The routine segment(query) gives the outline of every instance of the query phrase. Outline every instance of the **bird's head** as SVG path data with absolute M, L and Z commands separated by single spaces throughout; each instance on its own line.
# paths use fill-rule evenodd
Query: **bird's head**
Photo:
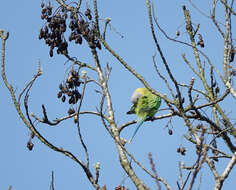
M 143 96 L 148 90 L 145 88 L 137 88 L 132 95 L 131 98 L 132 103 L 135 104 L 141 96 Z

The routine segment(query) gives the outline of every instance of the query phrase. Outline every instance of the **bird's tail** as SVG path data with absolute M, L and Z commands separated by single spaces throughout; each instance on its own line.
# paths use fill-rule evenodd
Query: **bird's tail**
M 137 124 L 136 128 L 132 136 L 128 142 L 130 144 L 135 136 L 137 132 L 143 123 L 146 119 L 145 117 L 141 119 L 140 119 Z

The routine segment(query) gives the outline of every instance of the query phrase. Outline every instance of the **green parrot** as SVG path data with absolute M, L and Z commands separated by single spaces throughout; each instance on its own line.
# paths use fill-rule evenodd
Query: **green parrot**
M 154 116 L 157 112 L 161 104 L 161 99 L 160 97 L 153 94 L 147 89 L 145 88 L 137 88 L 131 97 L 131 102 L 132 100 L 133 105 L 130 110 L 130 111 L 127 112 L 127 114 L 136 114 L 138 118 L 137 126 L 133 134 L 133 135 L 129 141 L 129 143 L 131 143 L 138 130 L 143 123 L 146 119 L 154 117 Z

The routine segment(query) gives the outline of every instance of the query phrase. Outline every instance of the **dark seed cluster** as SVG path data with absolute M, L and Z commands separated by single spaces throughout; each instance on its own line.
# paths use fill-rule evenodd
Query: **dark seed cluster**
M 46 6 L 42 2 L 41 7 L 42 7 L 41 16 L 42 19 L 46 20 L 45 26 L 40 29 L 39 38 L 40 39 L 44 39 L 46 44 L 50 47 L 49 53 L 50 57 L 52 57 L 54 48 L 58 48 L 56 50 L 58 54 L 68 54 L 68 49 L 67 51 L 68 44 L 64 37 L 64 34 L 66 30 L 66 23 L 67 13 L 63 9 L 54 15 L 52 15 L 52 7 L 50 4 Z
M 185 154 L 186 156 L 186 151 L 185 147 L 179 147 L 178 149 L 177 147 L 177 152 L 184 156 Z
M 67 78 L 65 83 L 59 85 L 59 90 L 60 90 L 57 95 L 58 98 L 60 98 L 62 102 L 65 102 L 68 97 L 68 103 L 71 104 L 76 104 L 81 97 L 81 95 L 78 90 L 79 85 L 80 87 L 81 82 L 79 78 L 79 74 L 75 70 L 71 70 Z M 68 110 L 69 115 L 70 114 L 74 114 L 72 112 Z
M 96 34 L 96 30 L 94 24 L 83 19 L 83 17 L 78 18 L 78 16 L 71 12 L 70 16 L 70 20 L 69 27 L 71 29 L 71 33 L 69 37 L 69 41 L 73 41 L 77 44 L 82 44 L 83 38 L 87 41 L 88 44 L 91 49 L 95 49 L 96 47 L 99 49 L 101 49 L 101 45 L 98 39 Z M 90 9 L 87 9 L 84 14 L 90 21 L 92 18 Z
M 71 31 L 68 41 L 73 41 L 77 44 L 82 44 L 83 38 L 87 41 L 88 44 L 91 49 L 95 49 L 96 48 L 101 49 L 101 45 L 97 36 L 95 26 L 92 21 L 91 9 L 87 8 L 83 15 L 80 11 L 78 14 L 70 10 L 70 17 L 67 16 L 68 12 L 63 8 L 59 8 L 54 14 L 52 11 L 53 8 L 50 3 L 46 6 L 42 1 L 41 6 L 42 9 L 41 14 L 41 19 L 46 21 L 45 25 L 40 29 L 39 40 L 44 39 L 45 43 L 50 47 L 49 54 L 51 58 L 54 53 L 54 48 L 56 48 L 57 54 L 63 54 L 68 55 L 68 43 L 64 36 L 67 27 L 66 23 L 67 17 L 69 20 L 69 27 Z

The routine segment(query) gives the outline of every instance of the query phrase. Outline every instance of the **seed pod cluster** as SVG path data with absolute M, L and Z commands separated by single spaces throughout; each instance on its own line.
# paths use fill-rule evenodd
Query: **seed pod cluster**
M 57 12 L 57 13 L 52 15 L 52 7 L 49 3 L 46 7 L 43 2 L 41 5 L 42 9 L 41 13 L 41 18 L 46 21 L 45 26 L 40 29 L 39 38 L 39 40 L 44 39 L 46 44 L 50 47 L 49 54 L 51 58 L 53 55 L 53 49 L 56 48 L 58 49 L 56 50 L 58 54 L 68 54 L 68 49 L 67 51 L 68 44 L 64 37 L 64 34 L 66 30 L 66 24 L 67 12 L 62 9 Z
M 46 6 L 42 1 L 41 6 L 42 9 L 41 14 L 41 18 L 46 21 L 45 25 L 40 30 L 39 36 L 39 40 L 44 39 L 46 44 L 50 47 L 49 54 L 52 58 L 54 53 L 54 48 L 58 48 L 56 50 L 57 54 L 63 54 L 68 55 L 68 43 L 64 35 L 67 27 L 66 22 L 67 18 L 69 22 L 68 28 L 69 27 L 71 31 L 68 39 L 70 42 L 73 41 L 77 44 L 81 45 L 84 39 L 88 44 L 91 49 L 95 49 L 96 48 L 101 49 L 101 44 L 97 36 L 96 32 L 96 28 L 92 19 L 91 11 L 88 7 L 84 13 L 79 12 L 75 12 L 72 10 L 68 11 L 61 7 L 54 13 L 52 11 L 52 7 L 50 3 Z M 66 16 L 70 11 L 70 17 Z
M 78 90 L 79 85 L 80 87 L 81 82 L 79 78 L 79 75 L 77 71 L 73 70 L 71 70 L 67 78 L 65 83 L 59 85 L 59 90 L 60 90 L 57 95 L 57 98 L 60 98 L 62 102 L 65 102 L 66 98 L 67 100 L 66 95 L 68 98 L 68 103 L 71 104 L 76 104 L 81 97 L 81 95 Z M 72 115 L 71 111 L 70 112 Z
M 96 34 L 96 30 L 94 25 L 93 22 L 89 22 L 82 17 L 78 18 L 78 15 L 75 15 L 72 11 L 70 15 L 70 20 L 69 27 L 71 30 L 70 36 L 69 37 L 69 41 L 74 41 L 76 45 L 77 44 L 82 44 L 83 38 L 87 41 L 88 44 L 91 49 L 95 49 L 96 48 L 101 49 L 101 45 L 98 38 Z M 92 18 L 90 8 L 85 11 L 85 15 L 90 21 Z

